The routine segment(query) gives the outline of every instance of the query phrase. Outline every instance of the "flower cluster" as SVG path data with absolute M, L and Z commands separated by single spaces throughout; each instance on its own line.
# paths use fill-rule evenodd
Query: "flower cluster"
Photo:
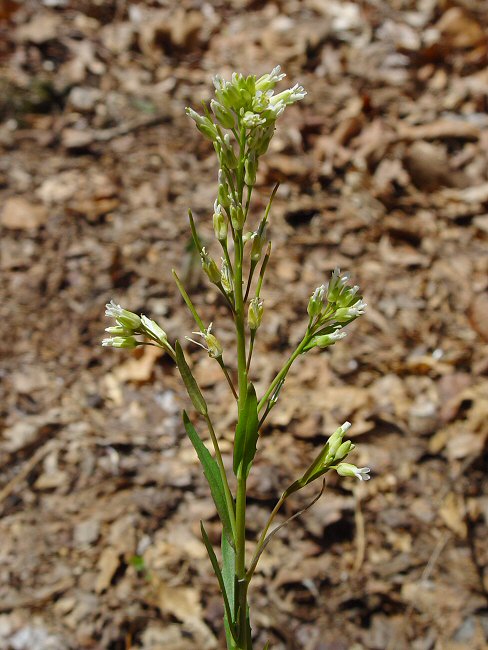
M 168 342 L 166 332 L 153 320 L 144 315 L 140 316 L 123 308 L 112 300 L 106 307 L 105 315 L 110 318 L 114 318 L 116 325 L 104 329 L 112 337 L 103 339 L 102 346 L 108 347 L 132 349 L 140 345 L 149 344 L 144 341 L 136 339 L 136 335 L 141 335 L 151 340 L 155 344 L 172 353 L 172 349 Z
M 349 440 L 344 440 L 344 436 L 352 425 L 346 421 L 331 435 L 318 455 L 302 477 L 296 481 L 288 488 L 287 493 L 290 494 L 302 488 L 323 475 L 331 469 L 336 470 L 340 476 L 345 476 L 354 477 L 361 481 L 366 481 L 370 479 L 368 467 L 359 468 L 352 464 L 348 463 L 342 462 L 356 446 Z
M 328 285 L 322 285 L 316 288 L 309 301 L 307 310 L 309 317 L 309 330 L 313 335 L 305 350 L 315 347 L 323 348 L 332 345 L 337 341 L 345 337 L 346 333 L 343 328 L 365 312 L 366 304 L 358 293 L 359 286 L 348 286 L 349 275 L 347 273 L 341 274 L 340 269 L 336 268 L 332 273 Z
M 275 85 L 285 77 L 278 65 L 270 72 L 258 78 L 235 73 L 229 82 L 218 76 L 214 77 L 215 98 L 210 101 L 210 111 L 205 107 L 205 115 L 201 115 L 191 108 L 186 108 L 187 115 L 193 119 L 200 132 L 212 141 L 219 160 L 218 197 L 214 207 L 214 226 L 217 238 L 221 242 L 226 241 L 228 224 L 235 231 L 242 231 L 247 215 L 250 201 L 245 201 L 240 189 L 245 184 L 248 194 L 246 198 L 250 198 L 250 189 L 255 185 L 259 157 L 266 152 L 275 129 L 276 120 L 288 106 L 304 98 L 306 94 L 302 86 L 296 85 L 277 94 L 274 93 Z M 227 222 L 222 218 L 225 214 Z

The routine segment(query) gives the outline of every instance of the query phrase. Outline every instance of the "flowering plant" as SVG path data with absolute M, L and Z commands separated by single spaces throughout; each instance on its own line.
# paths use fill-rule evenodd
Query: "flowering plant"
M 106 329 L 110 336 L 102 341 L 103 346 L 131 349 L 141 345 L 155 345 L 164 350 L 176 363 L 196 413 L 204 420 L 210 436 L 213 453 L 209 450 L 187 413 L 183 411 L 183 424 L 199 458 L 222 524 L 221 561 L 219 561 L 202 522 L 201 527 L 202 536 L 223 597 L 225 631 L 228 650 L 252 650 L 252 640 L 248 596 L 248 589 L 262 552 L 277 528 L 270 532 L 270 528 L 278 511 L 289 496 L 332 470 L 343 476 L 369 480 L 369 470 L 343 461 L 355 446 L 345 438 L 351 423 L 345 422 L 333 433 L 307 470 L 283 492 L 258 539 L 252 557 L 246 558 L 246 487 L 258 444 L 260 431 L 270 411 L 277 403 L 287 375 L 295 360 L 314 348 L 327 348 L 345 337 L 347 325 L 363 313 L 366 306 L 359 294 L 359 287 L 348 285 L 349 276 L 335 269 L 327 283 L 316 288 L 308 302 L 308 322 L 302 339 L 262 396 L 258 398 L 250 374 L 255 339 L 263 318 L 264 304 L 261 292 L 272 247 L 267 237 L 268 218 L 277 187 L 272 192 L 263 215 L 253 229 L 245 230 L 250 219 L 250 207 L 260 157 L 267 151 L 278 118 L 288 106 L 303 99 L 307 93 L 298 84 L 275 95 L 275 86 L 286 76 L 277 68 L 258 78 L 234 73 L 230 81 L 214 77 L 215 97 L 202 115 L 188 107 L 186 111 L 201 133 L 213 143 L 219 164 L 217 197 L 213 208 L 213 226 L 222 254 L 220 267 L 201 242 L 191 211 L 189 215 L 192 238 L 199 252 L 204 273 L 222 295 L 235 326 L 237 368 L 232 370 L 224 360 L 224 349 L 212 329 L 212 323 L 205 325 L 175 271 L 173 275 L 179 290 L 198 327 L 199 345 L 219 364 L 236 402 L 237 421 L 234 438 L 232 471 L 234 478 L 226 471 L 216 431 L 204 397 L 178 340 L 171 344 L 166 333 L 157 323 L 146 316 L 133 313 L 112 302 L 107 305 L 106 315 L 115 319 L 115 325 Z

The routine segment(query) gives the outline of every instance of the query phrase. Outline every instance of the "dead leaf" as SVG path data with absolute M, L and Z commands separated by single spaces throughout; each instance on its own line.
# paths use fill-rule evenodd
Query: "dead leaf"
M 457 494 L 451 491 L 445 498 L 440 508 L 439 513 L 447 527 L 464 540 L 467 536 L 466 514 L 464 500 Z
M 99 570 L 95 585 L 95 593 L 101 593 L 107 589 L 110 585 L 113 577 L 119 565 L 119 555 L 117 551 L 111 547 L 107 547 L 103 551 L 100 557 L 97 565 Z
M 31 203 L 22 197 L 11 197 L 5 201 L 1 216 L 1 223 L 4 227 L 9 229 L 32 230 L 44 225 L 47 221 L 48 217 L 48 212 L 44 206 Z

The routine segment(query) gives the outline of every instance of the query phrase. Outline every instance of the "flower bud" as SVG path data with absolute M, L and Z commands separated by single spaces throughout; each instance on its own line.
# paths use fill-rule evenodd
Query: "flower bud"
M 342 292 L 346 284 L 349 279 L 349 274 L 342 274 L 341 276 L 340 268 L 336 267 L 332 273 L 331 278 L 328 285 L 327 296 L 328 302 L 335 303 Z
M 221 242 L 227 241 L 227 237 L 228 227 L 227 220 L 223 214 L 222 215 L 221 207 L 216 201 L 214 205 L 213 223 L 215 235 L 217 239 Z
M 230 207 L 230 212 L 231 222 L 234 229 L 239 231 L 243 228 L 245 221 L 245 217 L 243 208 L 241 204 L 232 203 Z
M 254 186 L 256 182 L 256 177 L 258 166 L 258 160 L 255 152 L 251 152 L 245 160 L 245 175 L 244 179 L 247 186 Z
M 322 349 L 329 346 L 334 344 L 339 340 L 343 339 L 347 334 L 346 332 L 339 329 L 327 334 L 315 336 L 312 340 L 314 347 L 318 347 Z
M 195 123 L 199 131 L 206 137 L 212 141 L 215 141 L 218 136 L 218 132 L 215 125 L 208 117 L 200 115 L 195 111 L 189 107 L 186 107 L 185 111 L 188 116 L 195 121 Z
M 219 184 L 218 189 L 218 196 L 217 200 L 220 205 L 225 208 L 229 207 L 231 203 L 231 194 L 226 180 L 225 175 L 222 169 L 219 170 L 218 180 Z
M 134 336 L 128 336 L 124 337 L 120 335 L 119 337 L 107 338 L 102 340 L 102 347 L 108 347 L 121 348 L 132 349 L 136 347 L 141 344 L 141 343 L 136 340 Z
M 344 459 L 356 446 L 349 440 L 346 441 L 344 441 L 335 453 L 334 462 L 338 462 Z
M 235 119 L 233 114 L 231 110 L 223 105 L 219 102 L 213 99 L 211 99 L 210 106 L 212 111 L 222 127 L 230 129 L 234 127 L 235 123 Z
M 254 297 L 249 303 L 248 312 L 248 324 L 251 331 L 257 330 L 260 326 L 263 314 L 263 300 L 258 297 Z
M 212 257 L 208 255 L 205 248 L 202 248 L 201 255 L 201 259 L 202 267 L 205 272 L 212 283 L 217 284 L 220 282 L 220 273 L 218 268 L 215 262 Z
M 261 234 L 259 230 L 251 235 L 251 239 L 252 243 L 250 256 L 252 262 L 257 263 L 261 259 L 262 251 L 263 247 L 266 242 L 266 224 Z
M 147 335 L 157 341 L 162 342 L 167 342 L 167 334 L 155 321 L 150 319 L 147 316 L 143 315 L 141 317 L 142 324 Z
M 222 166 L 232 170 L 238 167 L 238 161 L 231 143 L 229 134 L 225 134 L 223 141 L 220 137 L 217 137 L 215 144 L 216 151 Z
M 323 303 L 326 289 L 325 285 L 320 285 L 322 286 L 317 287 L 311 297 L 308 304 L 307 311 L 311 319 L 313 319 L 321 314 L 324 305 Z
M 345 476 L 358 478 L 361 481 L 366 481 L 370 479 L 369 472 L 370 474 L 370 468 L 366 467 L 360 468 L 352 464 L 346 463 L 341 463 L 336 467 L 337 473 L 341 476 Z
M 221 270 L 220 275 L 220 279 L 222 286 L 227 294 L 232 294 L 234 285 L 233 281 L 233 277 L 230 269 L 226 260 L 222 258 Z
M 349 307 L 337 309 L 334 315 L 334 319 L 339 323 L 348 321 L 356 318 L 361 315 L 365 313 L 365 307 L 368 305 L 361 299 Z
M 141 325 L 141 318 L 136 314 L 124 309 L 119 305 L 117 305 L 113 300 L 106 305 L 105 315 L 116 319 L 117 324 L 130 331 L 135 331 L 139 329 Z

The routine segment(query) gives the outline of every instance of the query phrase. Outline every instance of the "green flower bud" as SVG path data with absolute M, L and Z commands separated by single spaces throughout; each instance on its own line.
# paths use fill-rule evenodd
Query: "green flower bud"
M 226 293 L 230 295 L 233 291 L 234 286 L 233 277 L 230 269 L 226 260 L 223 257 L 222 260 L 220 278 L 221 283 Z
M 308 304 L 307 311 L 311 319 L 313 319 L 321 314 L 322 310 L 324 306 L 324 298 L 326 289 L 325 285 L 320 285 L 322 286 L 317 287 L 311 297 Z
M 256 182 L 256 177 L 258 166 L 258 160 L 255 152 L 251 152 L 248 156 L 245 161 L 245 175 L 244 179 L 247 186 L 254 186 Z
M 128 336 L 124 337 L 119 335 L 119 337 L 107 338 L 102 340 L 102 347 L 108 347 L 121 348 L 132 349 L 142 344 L 132 336 Z
M 231 170 L 236 169 L 238 165 L 238 161 L 233 149 L 230 139 L 229 134 L 226 134 L 223 140 L 218 136 L 214 145 L 221 164 L 224 167 Z
M 249 303 L 248 312 L 248 324 L 251 331 L 256 331 L 260 326 L 263 314 L 263 300 L 258 297 L 254 297 Z
M 133 333 L 122 326 L 118 325 L 114 326 L 105 328 L 105 331 L 110 334 L 118 336 L 128 336 L 132 334 Z
M 339 475 L 358 478 L 361 481 L 366 481 L 370 479 L 369 472 L 370 474 L 370 468 L 366 467 L 360 468 L 352 464 L 346 463 L 342 463 L 337 466 L 336 470 Z
M 155 321 L 150 319 L 147 316 L 143 315 L 141 317 L 142 324 L 146 334 L 151 338 L 159 342 L 167 342 L 167 334 Z
M 251 235 L 251 239 L 252 243 L 250 256 L 252 261 L 256 264 L 261 258 L 262 250 L 266 242 L 266 225 L 260 235 L 259 230 Z
M 344 441 L 335 453 L 334 462 L 342 461 L 356 446 L 349 440 L 346 441 Z
M 212 99 L 210 105 L 212 111 L 222 127 L 230 129 L 234 127 L 235 123 L 235 117 L 231 110 L 216 100 Z
M 214 205 L 213 223 L 215 235 L 217 239 L 221 242 L 223 242 L 227 240 L 228 227 L 227 220 L 223 214 L 222 215 L 221 207 L 216 201 Z
M 132 332 L 133 332 L 139 329 L 141 325 L 141 318 L 136 314 L 124 309 L 119 305 L 117 305 L 113 300 L 107 304 L 105 314 L 106 316 L 115 318 L 118 325 Z
M 216 127 L 214 123 L 207 116 L 203 116 L 199 114 L 188 106 L 185 110 L 188 116 L 193 119 L 199 131 L 206 137 L 212 141 L 216 140 L 218 136 L 218 132 Z
M 311 348 L 313 343 L 313 347 L 318 347 L 322 349 L 331 345 L 345 337 L 347 333 L 338 329 L 330 333 L 313 337 L 310 345 L 307 349 Z
M 245 222 L 245 216 L 243 208 L 240 203 L 237 204 L 233 203 L 230 207 L 230 213 L 231 221 L 232 225 L 235 230 L 242 230 Z
M 204 271 L 212 283 L 217 284 L 220 282 L 220 273 L 216 264 L 212 257 L 208 255 L 205 248 L 202 248 L 201 255 L 201 259 L 202 267 Z
M 349 307 L 337 309 L 334 315 L 334 319 L 339 323 L 348 321 L 352 320 L 365 313 L 366 304 L 361 298 L 358 301 Z
M 219 170 L 218 179 L 219 184 L 218 189 L 218 196 L 217 200 L 220 205 L 224 208 L 228 208 L 230 206 L 232 197 L 226 180 L 225 175 L 222 169 Z

